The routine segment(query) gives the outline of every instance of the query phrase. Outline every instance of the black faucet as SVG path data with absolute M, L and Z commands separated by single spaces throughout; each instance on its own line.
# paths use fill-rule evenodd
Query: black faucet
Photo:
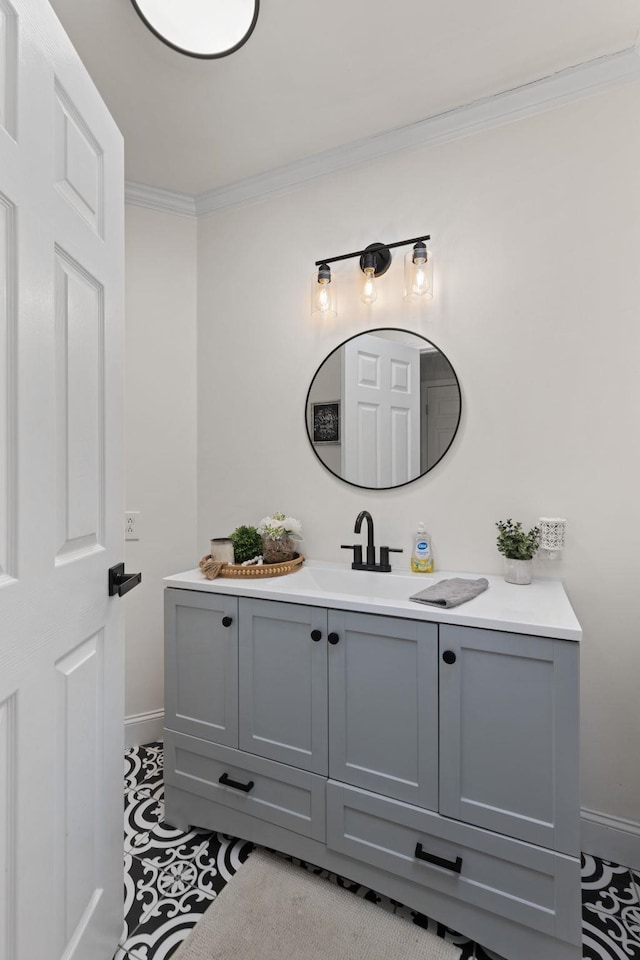
M 375 566 L 376 561 L 374 539 L 374 524 L 371 515 L 367 510 L 363 510 L 358 515 L 355 522 L 354 532 L 360 534 L 363 520 L 367 521 L 367 541 L 366 566 Z
M 384 546 L 380 547 L 380 563 L 376 563 L 376 550 L 374 542 L 374 524 L 371 515 L 368 511 L 364 510 L 357 515 L 354 528 L 354 533 L 361 533 L 362 521 L 366 519 L 368 529 L 366 563 L 362 559 L 362 548 L 361 544 L 341 545 L 341 549 L 352 549 L 354 553 L 354 558 L 351 569 L 381 572 L 390 572 L 389 552 L 403 552 L 402 549 Z

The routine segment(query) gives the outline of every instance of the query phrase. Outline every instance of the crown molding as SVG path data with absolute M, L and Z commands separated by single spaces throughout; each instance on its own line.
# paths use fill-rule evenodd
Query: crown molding
M 631 48 L 565 69 L 547 77 L 387 132 L 350 143 L 195 196 L 127 181 L 125 185 L 125 202 L 154 210 L 194 218 L 210 215 L 234 206 L 256 201 L 359 165 L 409 150 L 452 141 L 520 119 L 526 118 L 629 82 L 640 81 L 640 47 Z
M 197 215 L 196 204 L 196 198 L 186 194 L 146 185 L 132 181 L 125 181 L 125 202 L 131 204 L 159 212 L 163 212 L 195 219 Z
M 194 199 L 197 217 L 215 213 L 226 208 L 260 199 L 367 162 L 405 151 L 455 140 L 519 119 L 537 114 L 625 83 L 640 80 L 640 52 L 635 47 L 563 70 L 542 79 L 373 137 L 356 141 L 199 195 Z

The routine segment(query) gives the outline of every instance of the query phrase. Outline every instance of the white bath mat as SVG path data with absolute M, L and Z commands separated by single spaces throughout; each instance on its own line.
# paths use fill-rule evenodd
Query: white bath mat
M 259 849 L 254 852 L 219 894 L 175 956 L 175 960 L 389 960 L 394 957 L 406 960 L 459 960 L 460 949 L 407 920 L 396 916 L 314 874 Z

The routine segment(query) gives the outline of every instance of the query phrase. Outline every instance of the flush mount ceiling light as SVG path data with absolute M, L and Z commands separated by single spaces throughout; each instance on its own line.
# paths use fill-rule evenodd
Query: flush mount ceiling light
M 392 261 L 391 249 L 412 244 L 412 249 L 406 254 L 404 269 L 405 282 L 403 299 L 411 303 L 432 298 L 432 258 L 426 247 L 426 241 L 430 240 L 430 235 L 424 236 L 388 244 L 372 243 L 362 250 L 347 254 L 316 261 L 318 272 L 314 277 L 312 288 L 312 317 L 323 319 L 334 319 L 337 315 L 336 285 L 329 264 L 339 261 L 359 257 L 359 265 L 364 276 L 360 299 L 366 304 L 373 304 L 377 297 L 376 280 L 387 272 Z
M 163 42 L 175 50 L 188 56 L 205 59 L 221 58 L 233 53 L 245 43 L 253 31 L 257 21 L 259 10 L 259 0 L 182 0 L 178 3 L 174 0 L 131 0 L 133 7 L 147 27 Z

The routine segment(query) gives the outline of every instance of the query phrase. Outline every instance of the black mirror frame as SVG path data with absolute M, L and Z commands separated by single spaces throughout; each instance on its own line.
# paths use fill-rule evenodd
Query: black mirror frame
M 327 354 L 317 368 L 312 378 L 307 392 L 304 409 L 305 428 L 312 451 L 325 470 L 342 482 L 356 488 L 373 491 L 396 490 L 415 482 L 424 477 L 439 464 L 451 448 L 457 435 L 462 415 L 462 393 L 459 380 L 454 368 L 446 354 L 431 340 L 421 334 L 404 328 L 380 327 L 369 330 L 360 331 L 343 341 Z M 423 340 L 435 348 L 447 362 L 450 367 L 458 389 L 459 401 L 458 417 L 451 441 L 439 458 L 425 471 L 405 483 L 384 487 L 369 487 L 347 480 L 329 468 L 317 451 L 313 441 L 309 426 L 308 410 L 312 388 L 317 375 L 320 369 L 329 358 L 346 344 L 364 334 L 376 334 L 377 332 L 390 330 L 399 333 L 404 333 Z
M 159 32 L 149 21 L 143 13 L 138 5 L 137 0 L 131 0 L 132 6 L 142 21 L 152 34 L 164 44 L 177 52 L 190 57 L 203 60 L 218 59 L 228 56 L 240 49 L 247 41 L 253 32 L 255 28 L 258 18 L 260 5 L 260 0 L 254 0 L 254 14 L 249 28 L 238 43 L 231 47 L 218 53 L 206 54 L 197 53 L 183 48 L 173 43 Z

